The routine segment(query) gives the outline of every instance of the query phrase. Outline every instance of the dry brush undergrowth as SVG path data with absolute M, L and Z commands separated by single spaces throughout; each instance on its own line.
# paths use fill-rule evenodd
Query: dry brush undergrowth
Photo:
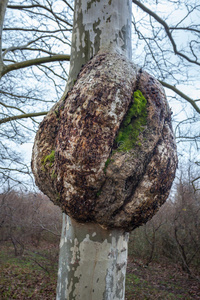
M 176 191 L 151 221 L 132 232 L 130 236 L 129 249 L 129 258 L 126 283 L 126 299 L 200 299 L 199 286 L 200 254 L 200 196 L 198 192 L 194 193 L 191 185 L 185 181 L 181 181 L 177 184 Z M 62 215 L 60 209 L 55 206 L 43 194 L 29 194 L 13 192 L 2 193 L 0 197 L 0 255 L 1 273 L 0 291 L 3 299 L 55 299 L 60 232 Z

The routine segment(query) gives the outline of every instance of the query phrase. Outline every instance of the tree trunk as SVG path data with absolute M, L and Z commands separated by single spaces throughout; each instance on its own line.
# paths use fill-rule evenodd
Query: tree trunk
M 77 222 L 65 215 L 63 215 L 63 226 L 60 247 L 60 256 L 58 278 L 57 299 L 79 299 L 83 300 L 112 299 L 124 299 L 125 289 L 125 280 L 127 260 L 127 253 L 128 233 L 118 230 L 104 230 L 97 224 L 88 223 L 84 224 L 77 223 Z
M 3 26 L 5 14 L 6 9 L 8 1 L 9 0 L 1 0 L 0 3 L 0 79 L 2 76 L 3 68 L 4 66 L 2 56 L 2 36 Z
M 127 260 L 127 252 L 128 234 L 119 229 L 109 230 L 105 230 L 97 224 L 91 223 L 80 224 L 63 214 L 63 225 L 60 246 L 60 250 L 57 293 L 57 300 L 71 299 L 92 300 L 101 300 L 124 299 L 125 293 L 125 279 Z M 69 78 L 65 93 L 72 87 L 82 66 L 93 56 L 99 51 L 115 52 L 122 53 L 131 60 L 131 0 L 126 1 L 116 0 L 103 0 L 99 1 L 93 0 L 77 0 L 75 3 L 74 20 Z
M 132 57 L 131 38 L 131 29 L 132 7 L 132 1 L 130 0 L 125 1 L 117 0 L 103 0 L 99 1 L 95 0 L 76 0 L 75 3 L 74 17 L 70 63 L 69 79 L 68 80 L 67 89 L 70 89 L 73 85 L 82 66 L 87 62 L 99 51 L 106 52 L 110 51 L 113 52 L 123 53 L 130 61 Z

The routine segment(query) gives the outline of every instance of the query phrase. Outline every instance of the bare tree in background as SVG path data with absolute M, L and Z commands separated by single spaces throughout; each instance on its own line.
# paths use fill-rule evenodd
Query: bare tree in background
M 141 258 L 149 263 L 152 261 L 159 261 L 167 259 L 168 262 L 172 262 L 180 265 L 183 271 L 187 273 L 191 278 L 199 277 L 200 255 L 200 195 L 199 191 L 195 191 L 192 185 L 193 179 L 197 177 L 196 171 L 192 168 L 192 164 L 181 166 L 180 174 L 175 184 L 175 192 L 171 194 L 168 201 L 163 205 L 159 211 L 149 222 L 132 232 L 130 236 L 129 252 L 131 253 L 134 258 Z
M 0 194 L 0 242 L 5 241 L 11 240 L 14 245 L 21 246 L 25 247 L 27 243 L 31 241 L 35 246 L 38 246 L 42 237 L 42 233 L 48 233 L 59 240 L 61 230 L 61 226 L 60 222 L 62 218 L 62 215 L 60 210 L 52 204 L 46 196 L 40 193 L 39 194 L 29 193 L 21 193 L 13 191 L 8 191 L 10 192 Z
M 1 139 L 0 166 L 1 186 L 7 183 L 11 186 L 16 185 L 22 182 L 23 174 L 30 174 L 29 166 L 25 163 L 19 148 L 21 144 L 31 142 L 36 128 L 40 120 L 39 116 L 45 114 L 50 108 L 62 95 L 68 74 L 68 64 L 70 49 L 70 34 L 72 29 L 73 1 L 48 1 L 44 0 L 12 1 L 2 0 L 0 8 L 0 39 L 1 43 L 0 66 L 1 81 L 0 86 L 1 125 L 0 134 Z M 168 1 L 166 11 L 166 1 L 158 1 L 154 4 L 150 1 L 139 1 L 133 0 L 133 42 L 134 62 L 139 64 L 161 81 L 166 90 L 174 113 L 173 117 L 177 139 L 180 145 L 179 150 L 184 155 L 184 149 L 187 149 L 187 144 L 193 142 L 194 147 L 199 150 L 199 125 L 200 103 L 197 80 L 199 71 L 199 43 L 200 31 L 199 18 L 200 8 L 196 0 L 189 1 Z M 200 158 L 196 157 L 194 161 L 198 164 Z M 4 13 L 8 1 L 5 19 Z M 196 187 L 199 180 L 194 182 Z M 22 176 L 17 176 L 19 171 Z

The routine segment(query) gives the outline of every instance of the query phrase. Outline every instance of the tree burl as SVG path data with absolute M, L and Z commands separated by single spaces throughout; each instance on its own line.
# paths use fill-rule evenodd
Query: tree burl
M 68 93 L 66 99 L 57 103 L 40 124 L 34 143 L 32 159 L 32 169 L 38 186 L 55 204 L 59 205 L 66 214 L 80 222 L 95 222 L 106 228 L 121 228 L 126 231 L 130 231 L 149 220 L 166 200 L 168 196 L 175 174 L 177 163 L 176 145 L 171 123 L 171 114 L 163 88 L 157 80 L 121 55 L 116 53 L 99 53 L 82 68 L 72 89 Z

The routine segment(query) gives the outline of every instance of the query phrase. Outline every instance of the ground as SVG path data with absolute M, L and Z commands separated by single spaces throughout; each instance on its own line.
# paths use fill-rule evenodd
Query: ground
M 200 299 L 200 284 L 197 279 L 192 279 L 188 278 L 187 274 L 182 271 L 180 267 L 167 263 L 151 263 L 147 268 L 141 260 L 135 260 L 131 257 L 128 264 L 126 282 L 126 300 L 145 300 L 149 299 L 170 300 L 182 299 L 186 300 L 193 299 Z
M 58 248 L 54 246 L 51 247 L 45 243 L 38 248 L 31 247 L 33 249 L 25 250 L 22 256 L 15 257 L 13 249 L 9 244 L 4 244 L 0 250 L 1 277 L 0 278 L 0 296 L 2 300 L 23 299 L 40 299 L 47 300 L 55 299 L 56 293 L 57 266 L 58 256 Z M 126 300 L 132 300 L 159 299 L 163 300 L 167 299 L 171 300 L 180 299 L 186 300 L 193 299 L 200 299 L 200 294 L 199 283 L 196 279 L 191 279 L 176 265 L 170 265 L 167 263 L 153 263 L 146 267 L 142 261 L 137 259 L 129 258 L 127 271 L 126 286 Z

